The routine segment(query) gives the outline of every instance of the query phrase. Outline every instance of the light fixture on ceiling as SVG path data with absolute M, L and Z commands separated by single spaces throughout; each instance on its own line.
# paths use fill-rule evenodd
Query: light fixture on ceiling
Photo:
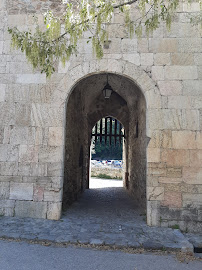
M 108 73 L 107 76 L 107 84 L 105 86 L 103 90 L 103 94 L 105 99 L 109 99 L 113 91 L 113 90 L 108 81 Z

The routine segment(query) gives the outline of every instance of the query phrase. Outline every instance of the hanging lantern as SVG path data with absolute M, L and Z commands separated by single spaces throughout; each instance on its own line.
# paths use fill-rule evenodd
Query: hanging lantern
M 113 90 L 109 83 L 108 82 L 108 74 L 107 77 L 107 83 L 103 90 L 103 94 L 105 99 L 109 99 L 113 91 Z

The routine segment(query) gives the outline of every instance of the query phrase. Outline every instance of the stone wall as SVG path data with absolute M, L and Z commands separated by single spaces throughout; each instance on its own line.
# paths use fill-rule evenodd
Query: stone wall
M 0 5 L 0 200 L 0 213 L 8 216 L 26 216 L 59 219 L 62 202 L 63 179 L 64 173 L 64 141 L 66 112 L 65 105 L 72 90 L 81 79 L 95 73 L 106 72 L 119 74 L 130 79 L 140 88 L 146 100 L 146 136 L 142 135 L 142 141 L 149 142 L 147 152 L 147 219 L 149 225 L 158 226 L 171 226 L 178 223 L 183 230 L 201 231 L 202 224 L 202 134 L 202 41 L 200 29 L 189 24 L 190 13 L 199 11 L 199 7 L 195 2 L 189 7 L 182 4 L 175 16 L 170 33 L 163 24 L 148 39 L 144 33 L 140 41 L 134 36 L 131 40 L 123 26 L 123 18 L 120 14 L 116 14 L 111 29 L 109 49 L 105 49 L 105 53 L 102 61 L 97 61 L 92 53 L 91 46 L 84 37 L 78 48 L 79 52 L 78 57 L 72 57 L 64 69 L 59 63 L 57 71 L 49 80 L 38 71 L 33 71 L 21 52 L 10 50 L 10 37 L 7 32 L 7 27 L 17 25 L 21 28 L 28 27 L 33 28 L 32 12 L 39 13 L 44 10 L 45 5 L 51 5 L 55 1 L 9 1 L 1 0 Z M 135 107 L 136 103 L 131 101 L 131 106 Z

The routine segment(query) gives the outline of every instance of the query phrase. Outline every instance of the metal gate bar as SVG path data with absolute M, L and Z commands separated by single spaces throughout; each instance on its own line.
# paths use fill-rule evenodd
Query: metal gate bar
M 104 136 L 105 144 L 107 143 L 107 138 L 109 138 L 109 142 L 111 146 L 112 142 L 112 138 L 114 138 L 114 144 L 116 145 L 118 139 L 119 144 L 121 144 L 122 138 L 125 138 L 125 131 L 123 128 L 122 124 L 117 120 L 111 117 L 105 117 L 107 118 L 102 118 L 102 119 L 98 121 L 93 129 L 91 134 L 91 138 L 94 137 L 95 139 L 95 143 L 99 138 L 100 143 L 102 143 Z

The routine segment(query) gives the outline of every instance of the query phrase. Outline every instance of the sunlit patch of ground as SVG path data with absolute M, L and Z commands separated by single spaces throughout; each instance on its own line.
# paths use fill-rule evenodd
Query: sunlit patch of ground
M 90 189 L 95 189 L 111 187 L 123 187 L 123 182 L 122 180 L 112 179 L 103 179 L 95 178 L 91 178 L 90 181 Z

